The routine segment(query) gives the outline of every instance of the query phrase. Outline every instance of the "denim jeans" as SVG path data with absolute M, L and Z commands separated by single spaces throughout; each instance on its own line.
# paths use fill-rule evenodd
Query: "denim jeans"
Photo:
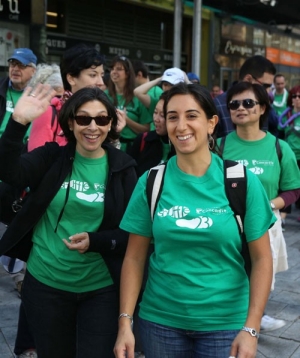
M 93 291 L 82 293 L 74 293 L 53 288 L 46 285 L 35 279 L 27 270 L 23 284 L 22 291 L 22 300 L 30 328 L 33 334 L 38 356 L 40 358 L 98 358 L 102 357 L 109 358 L 114 358 L 113 349 L 117 334 L 118 324 L 118 299 L 115 287 L 111 286 Z
M 192 331 L 174 328 L 154 323 L 140 318 L 139 325 L 145 354 L 146 358 L 219 358 L 228 358 L 230 354 L 231 345 L 239 330 L 218 331 L 212 331 L 208 332 L 202 331 Z

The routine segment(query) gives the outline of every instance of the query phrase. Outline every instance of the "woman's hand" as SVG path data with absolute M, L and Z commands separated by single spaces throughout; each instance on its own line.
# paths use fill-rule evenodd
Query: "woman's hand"
M 257 337 L 252 337 L 249 333 L 244 331 L 240 331 L 234 340 L 232 344 L 230 353 L 230 357 L 247 358 L 254 358 L 256 357 L 258 341 Z
M 121 327 L 120 326 L 118 335 L 114 348 L 114 353 L 116 358 L 134 358 L 134 352 L 135 340 L 130 326 L 128 324 L 127 327 Z
M 27 87 L 18 101 L 16 105 L 12 116 L 15 121 L 25 125 L 31 122 L 36 118 L 43 114 L 47 109 L 50 104 L 51 99 L 55 96 L 56 93 L 50 85 L 39 84 L 35 88 Z
M 126 125 L 126 110 L 124 107 L 124 110 L 116 109 L 116 115 L 117 113 L 118 120 L 116 128 L 116 130 L 119 134 L 120 133 Z
M 84 233 L 77 233 L 74 235 L 69 237 L 69 241 L 65 239 L 63 239 L 63 241 L 67 247 L 71 250 L 77 250 L 80 254 L 84 253 L 88 250 L 90 243 L 89 236 L 87 232 L 82 232 Z

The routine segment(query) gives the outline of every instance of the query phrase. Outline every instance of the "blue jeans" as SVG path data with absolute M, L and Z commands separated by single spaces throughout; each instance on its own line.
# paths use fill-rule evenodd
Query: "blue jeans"
M 40 358 L 97 358 L 101 357 L 110 358 L 114 358 L 113 349 L 117 335 L 118 325 L 118 299 L 116 290 L 114 286 L 110 286 L 97 290 L 81 293 L 74 293 L 53 288 L 46 285 L 35 279 L 27 270 L 22 288 L 22 301 L 30 328 L 34 338 L 38 356 Z
M 239 332 L 239 330 L 216 331 L 207 332 L 203 331 L 192 331 L 174 328 L 154 323 L 140 318 L 139 325 L 145 354 L 146 358 L 219 358 L 228 358 L 230 354 L 231 345 L 236 336 Z

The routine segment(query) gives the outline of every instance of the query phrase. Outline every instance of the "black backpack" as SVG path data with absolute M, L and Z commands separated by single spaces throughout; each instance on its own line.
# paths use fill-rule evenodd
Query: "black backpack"
M 246 209 L 247 181 L 246 169 L 243 165 L 231 160 L 224 160 L 224 181 L 226 194 L 231 208 L 235 216 L 242 242 L 242 246 L 241 255 L 243 255 L 245 270 L 249 278 L 250 277 L 251 269 L 251 260 L 243 226 Z M 167 162 L 150 169 L 148 172 L 146 187 L 146 194 L 152 220 L 153 220 L 159 199 L 163 188 L 165 171 L 167 164 Z

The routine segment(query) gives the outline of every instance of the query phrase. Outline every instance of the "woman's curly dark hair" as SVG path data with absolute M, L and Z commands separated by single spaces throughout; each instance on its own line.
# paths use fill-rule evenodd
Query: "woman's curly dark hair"
M 102 103 L 105 107 L 109 116 L 112 117 L 111 129 L 108 133 L 106 138 L 104 142 L 111 142 L 119 138 L 119 134 L 117 133 L 116 128 L 118 120 L 115 108 L 106 95 L 100 88 L 96 87 L 85 87 L 75 92 L 65 103 L 62 107 L 60 111 L 58 119 L 61 127 L 68 142 L 77 142 L 73 132 L 69 127 L 69 119 L 73 119 L 77 112 L 80 107 L 87 102 L 94 101 L 98 101 Z

